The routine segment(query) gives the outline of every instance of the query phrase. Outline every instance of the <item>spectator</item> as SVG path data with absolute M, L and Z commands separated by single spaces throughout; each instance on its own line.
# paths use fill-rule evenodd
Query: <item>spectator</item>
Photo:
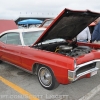
M 80 42 L 90 42 L 91 38 L 91 36 L 90 31 L 88 27 L 87 27 L 77 35 L 77 41 Z
M 92 36 L 92 42 L 95 43 L 100 43 L 100 17 L 94 21 L 96 25 L 93 31 Z

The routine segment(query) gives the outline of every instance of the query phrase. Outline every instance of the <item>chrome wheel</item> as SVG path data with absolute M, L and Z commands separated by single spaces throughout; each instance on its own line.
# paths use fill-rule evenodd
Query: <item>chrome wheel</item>
M 43 65 L 41 65 L 38 67 L 38 71 L 37 69 L 38 73 L 37 71 L 38 79 L 39 81 L 43 88 L 44 87 L 46 89 L 51 90 L 59 86 L 59 84 L 56 79 L 52 70 L 50 70 L 52 69 L 48 67 Z
M 41 84 L 45 87 L 50 87 L 52 84 L 52 76 L 49 70 L 45 67 L 41 67 L 38 72 L 38 77 Z

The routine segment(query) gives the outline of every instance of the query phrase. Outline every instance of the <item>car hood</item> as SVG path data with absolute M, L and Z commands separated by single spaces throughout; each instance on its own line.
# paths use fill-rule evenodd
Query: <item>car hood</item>
M 77 36 L 79 33 L 91 23 L 95 20 L 100 16 L 100 13 L 96 13 L 88 10 L 83 11 L 79 11 L 71 10 L 65 8 L 54 20 L 44 32 L 41 37 L 37 40 L 35 44 L 48 40 L 54 39 L 57 38 L 62 38 L 68 40 L 70 40 Z

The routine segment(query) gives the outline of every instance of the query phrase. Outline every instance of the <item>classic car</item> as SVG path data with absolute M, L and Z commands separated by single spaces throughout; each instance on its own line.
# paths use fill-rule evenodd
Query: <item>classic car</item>
M 78 43 L 75 39 L 76 36 L 86 27 L 92 22 L 100 16 L 100 14 L 91 11 L 85 10 L 87 11 L 78 11 L 70 10 L 65 8 L 54 20 L 49 26 L 47 29 L 43 28 L 23 29 L 19 29 L 6 31 L 1 33 L 0 36 L 0 62 L 4 61 L 14 65 L 24 70 L 33 74 L 36 74 L 41 85 L 46 89 L 51 90 L 55 88 L 60 84 L 68 84 L 82 78 L 88 78 L 92 76 L 97 74 L 98 68 L 95 64 L 100 61 L 100 50 L 100 46 L 90 43 Z
M 52 18 L 48 19 L 45 19 L 42 23 L 42 25 L 41 23 L 39 27 L 43 27 L 46 28 L 52 23 L 54 19 Z

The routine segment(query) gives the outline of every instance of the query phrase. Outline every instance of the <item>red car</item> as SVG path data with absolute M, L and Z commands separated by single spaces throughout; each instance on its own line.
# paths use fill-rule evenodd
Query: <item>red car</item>
M 100 61 L 100 51 L 95 49 L 100 48 L 100 46 L 95 44 L 87 43 L 80 44 L 75 41 L 74 39 L 78 34 L 79 33 L 92 22 L 100 16 L 100 14 L 89 11 L 77 11 L 66 9 L 64 9 L 50 25 L 47 29 L 42 28 L 24 29 L 19 29 L 6 31 L 0 34 L 0 62 L 4 61 L 17 66 L 18 67 L 25 70 L 26 71 L 37 75 L 40 83 L 43 87 L 49 90 L 56 88 L 59 84 L 68 84 L 82 78 L 86 77 L 90 77 L 97 74 L 98 69 L 96 65 L 97 62 Z
M 44 20 L 42 24 L 41 23 L 39 27 L 43 27 L 46 28 L 52 23 L 54 19 L 52 18 L 50 19 L 48 19 Z

